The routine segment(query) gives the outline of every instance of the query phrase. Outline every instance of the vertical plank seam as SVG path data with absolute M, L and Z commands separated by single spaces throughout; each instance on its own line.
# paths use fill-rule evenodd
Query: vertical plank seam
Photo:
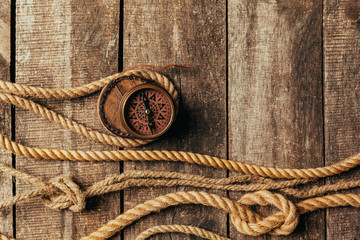
M 325 166 L 326 158 L 326 137 L 325 133 L 326 129 L 325 124 L 326 123 L 325 118 L 325 61 L 324 34 L 324 19 L 325 15 L 324 12 L 325 10 L 324 5 L 325 7 L 324 1 L 326 0 L 322 0 L 321 5 L 322 3 L 321 9 L 322 7 L 322 13 L 321 34 L 321 51 L 322 57 L 321 55 L 322 65 L 321 73 L 322 75 L 321 83 L 322 89 L 322 119 L 323 123 L 322 136 L 323 141 L 322 145 L 323 157 L 323 166 Z M 328 211 L 326 210 L 324 214 L 324 238 L 327 239 L 327 221 Z M 326 182 L 326 180 L 322 180 L 322 184 Z
M 10 5 L 10 81 L 14 83 L 16 82 L 16 0 L 11 0 Z M 11 138 L 14 142 L 16 139 L 15 132 L 15 109 L 14 105 L 11 105 L 10 115 L 11 121 L 10 132 L 11 130 Z M 14 205 L 12 209 L 13 230 L 13 237 L 16 238 L 16 205 Z M 14 197 L 16 194 L 16 180 L 13 176 L 12 179 L 12 193 Z M 16 156 L 15 154 L 11 154 L 11 163 L 13 168 L 16 168 Z
M 228 0 L 226 0 L 225 5 L 225 31 L 226 43 L 225 56 L 226 60 L 225 64 L 226 66 L 225 75 L 226 81 L 225 79 L 226 93 L 226 101 L 225 99 L 226 107 L 225 111 L 226 115 L 226 121 L 225 125 L 226 137 L 226 159 L 229 159 L 229 113 L 228 109 L 229 101 L 228 93 L 229 83 L 228 77 L 229 79 L 229 59 L 228 55 L 229 51 L 229 48 L 228 43 L 229 45 L 228 36 Z M 228 212 L 226 215 L 226 221 L 227 219 L 226 226 L 226 235 L 229 239 L 230 237 L 230 216 Z M 226 178 L 230 177 L 229 176 L 229 172 L 227 169 L 226 174 Z M 226 196 L 229 197 L 229 192 L 227 189 L 226 194 Z
M 118 55 L 118 72 L 122 71 L 124 67 L 124 58 L 123 54 L 124 50 L 124 0 L 120 0 L 119 3 L 120 4 L 119 9 L 119 34 Z M 125 202 L 124 195 L 124 190 L 120 191 L 120 212 L 123 213 L 124 211 L 125 206 L 124 200 Z M 124 162 L 120 161 L 119 166 L 120 174 L 124 172 Z M 125 239 L 125 233 L 123 228 L 120 233 L 120 239 L 123 240 Z M 122 149 L 124 148 L 120 148 L 118 149 Z

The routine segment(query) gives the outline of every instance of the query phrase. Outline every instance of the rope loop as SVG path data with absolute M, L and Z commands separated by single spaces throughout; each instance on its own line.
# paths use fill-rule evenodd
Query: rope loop
M 360 165 L 360 153 L 329 166 L 323 167 L 303 169 L 285 169 L 253 165 L 190 152 L 158 150 L 150 151 L 121 150 L 117 151 L 82 151 L 55 149 L 46 149 L 27 147 L 12 141 L 0 133 L 0 147 L 16 154 L 36 159 L 44 159 L 82 161 L 162 161 L 184 162 L 239 172 L 247 175 L 223 179 L 213 179 L 185 174 L 166 172 L 131 172 L 109 177 L 83 190 L 74 182 L 70 176 L 60 176 L 47 181 L 12 168 L 0 163 L 0 170 L 33 185 L 36 189 L 0 201 L 0 209 L 11 206 L 21 201 L 36 198 L 41 198 L 45 206 L 57 210 L 68 209 L 74 212 L 79 212 L 85 209 L 85 198 L 134 187 L 164 187 L 187 186 L 234 191 L 259 191 L 246 194 L 237 201 L 221 196 L 200 191 L 180 192 L 167 194 L 147 201 L 128 210 L 82 239 L 91 240 L 105 240 L 146 215 L 173 206 L 188 204 L 198 204 L 214 207 L 230 213 L 231 221 L 239 232 L 248 235 L 256 236 L 264 234 L 283 235 L 291 234 L 299 223 L 299 215 L 318 209 L 345 206 L 360 207 L 360 195 L 350 194 L 338 194 L 314 197 L 332 191 L 360 187 L 360 180 L 316 187 L 309 190 L 300 190 L 294 187 L 314 180 L 339 174 Z M 104 144 L 122 147 L 136 147 L 151 142 L 138 139 L 129 139 L 102 133 L 87 127 L 46 108 L 31 100 L 31 98 L 68 99 L 83 97 L 100 90 L 110 82 L 119 77 L 133 75 L 143 77 L 159 84 L 170 93 L 178 110 L 179 99 L 178 93 L 170 80 L 165 76 L 155 71 L 144 69 L 134 69 L 140 67 L 150 67 L 160 70 L 173 66 L 188 67 L 172 64 L 161 68 L 145 65 L 136 66 L 89 84 L 69 89 L 53 89 L 27 86 L 6 82 L 0 80 L 0 102 L 5 102 L 31 111 L 61 126 L 87 138 Z M 169 232 L 180 232 L 216 240 L 229 240 L 214 233 L 193 226 L 175 225 L 159 225 L 151 228 L 140 234 L 138 239 L 144 239 L 155 234 Z M 261 216 L 249 208 L 255 205 L 266 206 L 270 205 L 280 210 L 274 214 L 267 216 Z M 295 204 L 279 193 L 271 193 L 269 189 L 275 189 L 285 194 L 300 198 L 309 198 Z M 277 181 L 263 178 L 263 177 L 295 179 L 297 180 Z M 0 240 L 14 240 L 8 238 L 0 233 Z
M 251 193 L 245 194 L 238 202 L 244 205 L 249 206 L 257 205 L 266 206 L 271 205 L 279 209 L 280 211 L 273 215 L 263 218 L 264 217 L 256 218 L 249 218 L 250 221 L 245 221 L 243 217 L 241 217 L 237 214 L 231 213 L 231 220 L 234 225 L 239 232 L 249 235 L 256 236 L 268 233 L 274 235 L 287 235 L 293 232 L 297 225 L 299 220 L 299 214 L 295 205 L 290 201 L 280 194 L 264 190 Z
M 86 195 L 82 192 L 80 188 L 77 184 L 73 182 L 70 176 L 60 176 L 50 180 L 50 184 L 49 187 L 54 189 L 55 194 L 46 196 L 44 196 L 41 198 L 45 206 L 57 210 L 61 210 L 67 208 L 74 212 L 79 212 L 85 209 L 86 203 L 85 198 L 86 200 Z

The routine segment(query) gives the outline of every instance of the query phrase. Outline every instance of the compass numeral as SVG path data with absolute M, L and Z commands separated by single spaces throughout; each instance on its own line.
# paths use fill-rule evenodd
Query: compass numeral
M 166 104 L 158 104 L 159 108 L 159 110 L 162 110 L 165 105 Z
M 164 120 L 165 118 L 160 112 L 158 119 L 160 120 Z

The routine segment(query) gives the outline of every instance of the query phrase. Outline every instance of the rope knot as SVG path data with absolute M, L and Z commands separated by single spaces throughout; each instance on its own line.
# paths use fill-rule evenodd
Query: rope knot
M 44 201 L 44 205 L 52 209 L 61 210 L 67 208 L 74 212 L 78 212 L 82 211 L 85 207 L 86 203 L 85 201 L 86 197 L 77 184 L 73 182 L 70 176 L 60 176 L 50 180 L 50 185 L 49 183 L 50 190 L 54 193 L 43 197 L 42 198 L 43 203 Z
M 256 236 L 268 233 L 274 235 L 287 235 L 293 232 L 297 225 L 299 220 L 299 214 L 295 205 L 290 201 L 280 194 L 274 193 L 264 190 L 252 193 L 246 194 L 237 202 L 243 205 L 249 206 L 258 205 L 264 206 L 271 205 L 279 209 L 280 211 L 272 215 L 265 217 L 260 216 L 255 213 L 251 216 L 246 219 L 238 214 L 234 213 L 231 214 L 231 220 L 238 231 L 244 234 Z

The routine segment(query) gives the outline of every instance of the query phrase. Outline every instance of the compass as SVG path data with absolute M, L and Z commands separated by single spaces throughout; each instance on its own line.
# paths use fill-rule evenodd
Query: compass
M 154 139 L 159 137 L 169 130 L 175 119 L 176 111 L 173 99 L 166 90 L 156 83 L 146 79 L 136 76 L 125 76 L 112 81 L 104 88 L 100 95 L 98 103 L 98 115 L 103 126 L 111 133 L 124 137 L 143 139 Z

